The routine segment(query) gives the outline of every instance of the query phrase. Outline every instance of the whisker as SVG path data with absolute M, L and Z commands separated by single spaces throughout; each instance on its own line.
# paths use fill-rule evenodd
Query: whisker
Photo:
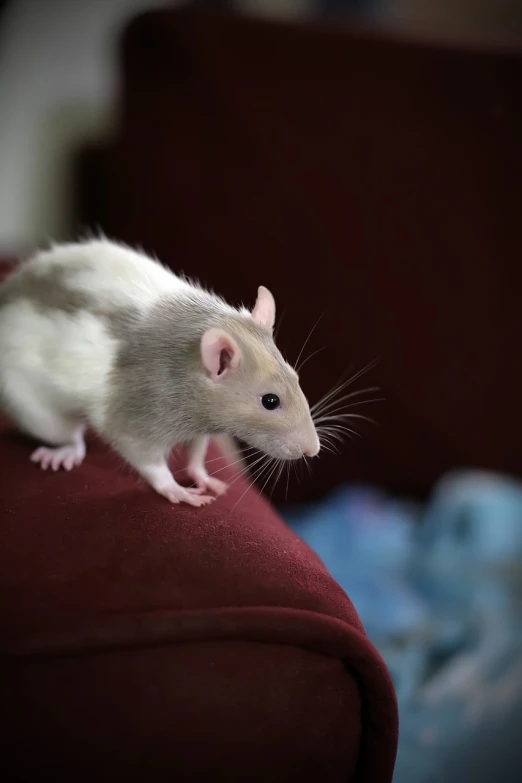
M 302 369 L 307 362 L 316 355 L 322 351 L 327 347 L 325 346 L 321 346 L 321 347 L 317 349 L 310 354 L 302 361 L 300 365 L 295 368 L 297 373 L 301 372 Z
M 375 425 L 376 421 L 364 415 L 359 414 L 347 413 L 341 414 L 333 413 L 331 414 L 325 415 L 318 419 L 314 419 L 314 424 L 319 425 L 329 421 L 342 421 L 346 419 L 356 419 L 366 421 Z
M 212 476 L 228 468 L 238 464 L 244 462 L 243 457 L 231 463 L 228 463 L 208 474 Z M 245 471 L 251 469 L 252 465 L 245 466 Z M 260 460 L 255 460 L 254 465 L 259 461 Z M 251 455 L 254 456 L 256 455 Z M 266 455 L 261 455 L 264 456 Z
M 244 456 L 237 459 L 232 462 L 228 462 L 220 468 L 213 472 L 217 473 L 221 470 L 226 470 L 226 468 L 230 468 L 233 466 L 245 461 L 246 457 Z M 211 463 L 217 461 L 217 457 L 215 461 L 211 459 L 206 462 L 207 465 Z M 248 457 L 255 457 L 255 454 L 249 454 Z M 219 457 L 224 460 L 229 459 L 226 457 Z M 208 475 L 214 475 L 212 472 Z
M 290 476 L 290 465 L 288 461 L 286 462 L 287 472 L 286 484 L 285 493 L 285 502 L 287 501 L 288 495 Z
M 360 397 L 362 394 L 379 391 L 379 387 L 369 387 L 365 389 L 352 392 L 349 394 L 336 398 L 335 397 L 323 402 L 322 400 L 315 404 L 311 409 L 314 413 L 322 412 L 320 411 L 327 409 L 333 405 L 347 402 L 355 397 Z M 384 401 L 384 398 L 368 398 L 370 399 L 356 400 L 350 404 L 353 406 L 375 402 Z
M 294 366 L 296 368 L 307 344 L 315 329 L 319 323 L 323 316 L 323 314 L 321 314 L 313 326 L 308 335 L 300 351 Z
M 274 458 L 268 458 L 267 462 L 257 470 L 255 474 L 252 474 L 252 486 L 256 482 L 261 479 L 265 472 L 269 470 L 273 463 Z
M 342 437 L 340 433 L 337 433 L 325 427 L 322 430 L 318 429 L 318 434 L 320 439 L 321 445 L 326 444 L 332 448 L 338 454 L 340 453 L 337 446 L 337 442 L 342 442 L 344 438 Z
M 263 465 L 252 475 L 252 479 L 247 488 L 241 497 L 240 501 L 248 489 L 252 488 L 257 481 L 261 480 L 264 475 L 269 471 L 274 462 L 274 458 L 269 457 L 267 462 Z M 239 500 L 234 507 L 235 508 Z
M 371 361 L 347 380 L 339 384 L 335 384 L 333 388 L 317 403 L 313 406 L 312 410 L 314 410 L 323 402 L 325 402 L 330 399 L 335 394 L 341 391 L 353 383 L 366 373 L 375 367 L 378 362 L 380 357 L 377 357 Z
M 333 445 L 329 440 L 323 439 L 321 442 L 321 448 L 330 453 L 336 456 L 340 453 L 336 446 Z
M 275 488 L 281 477 L 282 472 L 284 468 L 284 464 L 285 460 L 279 458 L 278 463 L 279 471 L 274 481 L 270 494 L 270 499 L 272 498 L 273 492 Z
M 263 457 L 266 461 L 257 467 L 255 471 L 252 472 L 249 478 L 248 487 L 252 487 L 255 483 L 255 482 L 259 480 L 266 470 L 268 470 L 273 461 L 274 458 L 272 458 L 267 455 L 263 455 Z
M 351 417 L 355 418 L 362 414 L 359 414 L 348 412 L 355 406 L 351 405 L 347 406 L 341 406 L 338 408 L 331 408 L 321 412 L 317 413 L 312 416 L 313 423 L 319 423 L 323 416 L 338 416 L 342 418 L 345 417 Z
M 247 484 L 247 486 L 245 490 L 240 497 L 236 502 L 232 508 L 230 513 L 232 513 L 243 498 L 251 488 L 256 480 L 261 476 L 270 464 L 270 460 L 267 464 L 263 465 L 261 469 L 254 478 L 254 475 L 251 482 Z
M 225 455 L 221 455 L 221 456 L 205 460 L 205 464 L 210 464 L 219 460 L 225 460 L 229 458 Z M 248 451 L 254 451 L 258 450 L 254 447 L 250 447 L 240 450 L 235 450 L 236 455 L 244 454 Z M 228 464 L 236 464 L 235 462 Z M 237 460 L 240 461 L 242 460 Z
M 266 458 L 266 454 L 262 454 L 259 458 L 254 461 L 251 465 L 245 466 L 245 468 L 237 473 L 236 477 L 230 482 L 229 487 L 233 486 L 239 479 L 249 474 L 255 466 L 259 464 L 262 460 Z M 215 475 L 213 473 L 209 475 Z
M 352 384 L 356 379 L 351 378 L 344 382 L 345 383 L 335 385 L 324 397 L 314 404 L 313 409 L 315 409 L 322 405 L 329 403 L 337 394 L 339 394 Z M 380 391 L 379 387 L 374 386 L 359 390 L 355 390 L 349 394 L 344 396 L 343 399 L 349 399 L 352 397 L 360 396 L 365 393 L 370 392 L 376 392 Z
M 278 334 L 282 323 L 286 313 L 286 308 L 282 313 L 280 319 L 279 317 L 278 322 L 274 332 L 274 336 L 273 338 L 275 343 L 277 340 Z
M 368 363 L 368 364 L 356 373 L 345 378 L 347 371 L 344 372 L 339 379 L 339 380 L 334 383 L 329 393 L 334 391 L 340 388 L 344 388 L 348 386 L 355 380 L 359 377 L 368 369 L 372 366 L 372 363 Z
M 280 469 L 276 482 L 277 483 L 279 482 L 284 472 L 286 461 L 285 459 L 281 459 L 280 462 Z
M 278 462 L 276 458 L 275 463 L 268 475 L 260 491 L 261 494 L 263 494 L 265 488 L 278 466 Z
M 334 449 L 335 448 L 327 447 L 325 445 L 324 450 L 327 452 L 333 455 L 333 456 L 337 456 L 339 455 L 339 451 Z
M 328 434 L 333 437 L 337 437 L 342 439 L 341 432 L 349 433 L 354 435 L 360 437 L 360 433 L 348 427 L 339 425 L 329 425 Z
M 346 425 L 342 425 L 338 423 L 330 424 L 325 425 L 325 424 L 320 425 L 322 432 L 325 432 L 327 434 L 331 434 L 342 431 L 344 429 L 349 429 Z
M 317 430 L 318 435 L 321 442 L 326 441 L 326 440 L 329 435 L 329 433 L 326 427 L 318 427 Z
M 326 444 L 333 446 L 334 444 L 331 439 L 329 433 L 325 431 L 318 430 L 318 434 L 320 441 L 321 445 Z
M 328 439 L 329 437 L 329 442 L 332 446 L 337 442 L 343 442 L 344 438 L 344 436 L 339 433 L 334 433 L 332 432 L 327 434 Z

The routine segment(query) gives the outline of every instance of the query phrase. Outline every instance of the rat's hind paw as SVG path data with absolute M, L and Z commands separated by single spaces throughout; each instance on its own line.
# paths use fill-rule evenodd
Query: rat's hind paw
M 67 471 L 71 471 L 73 467 L 81 464 L 85 456 L 85 447 L 84 442 L 55 448 L 41 447 L 32 453 L 30 458 L 32 462 L 39 463 L 43 471 L 50 467 L 53 471 L 57 471 L 61 466 Z

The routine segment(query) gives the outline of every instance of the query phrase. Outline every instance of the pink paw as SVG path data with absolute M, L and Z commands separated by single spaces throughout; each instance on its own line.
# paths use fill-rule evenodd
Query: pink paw
M 42 469 L 46 470 L 50 467 L 53 471 L 57 471 L 61 466 L 67 471 L 71 471 L 73 467 L 81 464 L 85 455 L 85 448 L 84 444 L 78 444 L 76 445 L 71 445 L 55 448 L 41 447 L 34 451 L 30 458 L 32 462 L 39 463 Z
M 214 493 L 217 496 L 225 494 L 228 488 L 228 484 L 221 480 L 208 475 L 201 475 L 200 473 L 188 471 L 189 475 L 196 484 L 196 488 L 201 492 L 209 491 Z
M 174 485 L 157 492 L 173 504 L 186 503 L 195 507 L 201 507 L 213 502 L 215 498 L 212 496 L 202 494 L 202 490 L 199 488 L 186 488 L 179 485 Z
M 228 484 L 222 480 L 209 476 L 197 485 L 211 491 L 217 496 L 225 494 L 228 489 Z

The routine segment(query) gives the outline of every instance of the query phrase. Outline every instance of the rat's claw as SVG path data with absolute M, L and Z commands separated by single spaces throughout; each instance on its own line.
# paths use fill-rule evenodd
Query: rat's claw
M 190 495 L 190 500 L 185 501 L 191 505 L 196 507 L 200 507 L 205 506 L 213 502 L 216 499 L 212 496 L 200 495 Z
M 42 469 L 46 470 L 50 467 L 54 472 L 58 471 L 62 466 L 66 471 L 70 471 L 76 465 L 81 464 L 85 455 L 85 446 L 83 441 L 76 444 L 72 444 L 67 446 L 53 448 L 45 447 L 41 447 L 37 449 L 32 453 L 30 458 L 32 462 L 39 463 Z

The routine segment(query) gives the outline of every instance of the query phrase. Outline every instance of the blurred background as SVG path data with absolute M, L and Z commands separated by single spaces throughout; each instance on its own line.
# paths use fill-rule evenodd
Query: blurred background
M 304 19 L 310 22 L 362 23 L 400 29 L 415 34 L 440 38 L 519 40 L 522 33 L 522 4 L 516 0 L 197 0 L 190 3 L 174 0 L 167 4 L 151 0 L 3 0 L 0 4 L 0 99 L 3 109 L 0 116 L 0 245 L 4 250 L 38 242 L 50 236 L 60 238 L 68 235 L 75 227 L 71 201 L 71 168 L 77 149 L 90 140 L 107 137 L 115 123 L 119 80 L 117 43 L 124 25 L 136 14 L 165 5 L 185 5 L 229 8 L 241 13 L 279 19 Z
M 282 315 L 279 342 L 293 362 L 304 348 L 303 385 L 313 403 L 346 382 L 321 408 L 324 416 L 350 415 L 341 424 L 353 431 L 305 477 L 298 475 L 271 490 L 285 520 L 312 546 L 351 597 L 370 636 L 389 664 L 400 697 L 401 733 L 395 781 L 521 781 L 522 679 L 522 375 L 520 371 L 522 255 L 522 3 L 518 0 L 244 0 L 166 3 L 140 0 L 6 0 L 0 8 L 0 254 L 11 258 L 51 238 L 66 239 L 97 228 L 157 253 L 165 262 L 201 278 L 234 301 L 252 298 L 259 282 L 272 287 Z

